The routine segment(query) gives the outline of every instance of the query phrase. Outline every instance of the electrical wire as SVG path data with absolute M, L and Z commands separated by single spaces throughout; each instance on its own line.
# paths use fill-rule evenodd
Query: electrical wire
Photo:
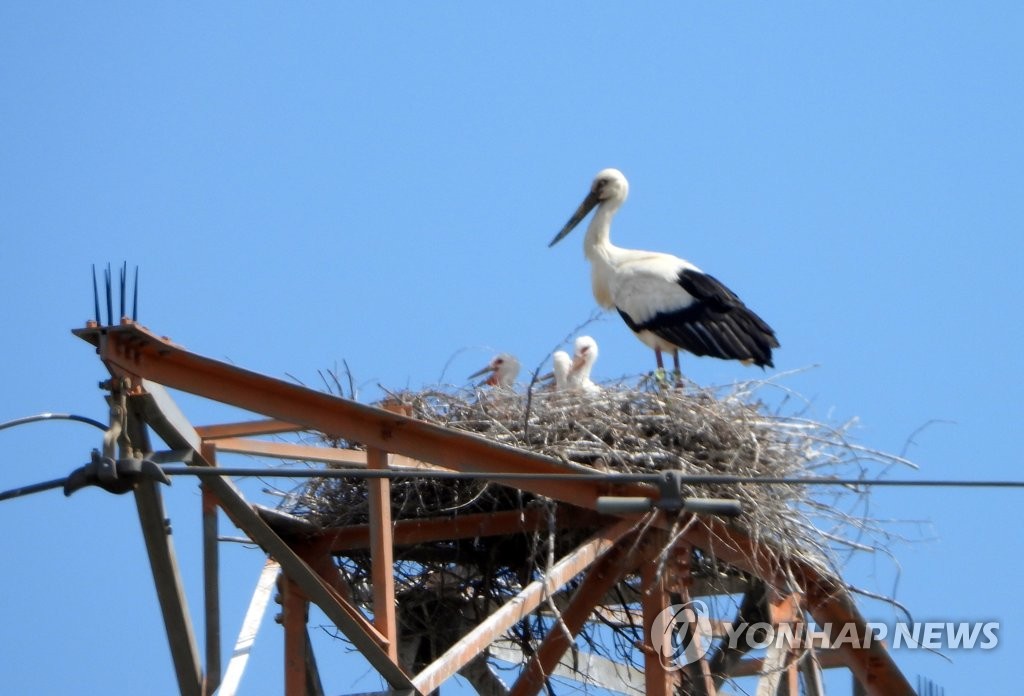
M 63 420 L 79 422 L 91 425 L 105 432 L 108 428 L 108 425 L 87 417 L 75 414 L 53 413 L 42 413 L 37 415 L 20 418 L 3 423 L 0 423 L 0 430 L 36 422 L 48 420 Z
M 67 477 L 29 485 L 5 491 L 0 491 L 0 502 L 56 488 L 64 487 Z
M 597 481 L 606 484 L 646 483 L 656 485 L 666 480 L 665 474 L 548 473 L 542 474 L 518 472 L 460 472 L 425 469 L 380 470 L 359 468 L 329 469 L 237 467 L 210 467 L 179 465 L 166 465 L 161 468 L 166 475 L 204 477 L 223 476 L 269 478 L 329 478 L 395 479 L 406 477 L 431 478 L 441 480 L 465 480 L 482 479 L 498 481 L 526 481 L 533 480 L 578 482 Z M 1024 481 L 1000 480 L 873 480 L 820 477 L 773 478 L 720 475 L 695 475 L 677 474 L 680 484 L 703 485 L 824 485 L 862 487 L 933 487 L 956 488 L 1024 488 Z M 0 501 L 11 499 L 63 486 L 67 478 L 62 478 L 0 492 Z
M 285 478 L 343 478 L 392 479 L 406 477 L 416 477 L 440 479 L 538 480 L 553 481 L 617 483 L 658 483 L 666 480 L 663 474 L 570 473 L 470 472 L 440 471 L 427 469 L 380 470 L 372 469 L 326 469 L 314 470 L 306 468 L 208 467 L 169 465 L 161 468 L 167 476 L 190 475 L 201 477 L 220 476 Z M 879 486 L 910 487 L 987 487 L 1024 488 L 1024 481 L 930 480 L 874 480 L 821 477 L 755 477 L 724 475 L 692 475 L 680 474 L 678 478 L 682 484 L 704 485 L 721 484 Z
M 106 433 L 108 426 L 94 419 L 76 414 L 56 413 L 45 412 L 40 414 L 15 419 L 0 424 L 0 430 L 3 430 L 40 421 L 57 420 L 80 422 L 97 428 Z M 20 487 L 0 492 L 0 502 L 7 500 L 56 488 L 63 487 L 66 481 L 66 477 Z

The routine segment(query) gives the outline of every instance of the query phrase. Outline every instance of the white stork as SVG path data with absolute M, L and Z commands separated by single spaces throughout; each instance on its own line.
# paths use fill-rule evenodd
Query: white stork
M 515 357 L 507 353 L 501 353 L 493 358 L 485 367 L 469 376 L 469 380 L 490 372 L 490 376 L 481 384 L 508 389 L 513 387 L 520 370 L 520 363 Z
M 600 387 L 591 380 L 590 375 L 598 356 L 598 347 L 596 341 L 591 336 L 581 336 L 576 339 L 574 346 L 574 353 L 567 379 L 567 390 L 572 391 L 591 393 L 600 391 Z
M 586 198 L 549 245 L 553 246 L 573 230 L 592 209 L 597 207 L 584 238 L 584 253 L 591 264 L 593 293 L 599 305 L 608 309 L 614 307 L 640 340 L 655 351 L 659 373 L 664 373 L 661 351 L 672 352 L 677 381 L 680 375 L 678 351 L 683 349 L 696 355 L 738 360 L 760 366 L 772 366 L 772 349 L 779 346 L 773 330 L 722 283 L 685 260 L 669 254 L 620 248 L 610 242 L 609 236 L 612 217 L 628 196 L 628 182 L 620 171 L 610 167 L 598 173 Z
M 572 364 L 572 359 L 567 352 L 559 350 L 552 354 L 552 364 L 553 370 L 551 374 L 543 376 L 541 379 L 554 379 L 554 390 L 559 393 L 566 390 L 568 386 L 568 379 Z

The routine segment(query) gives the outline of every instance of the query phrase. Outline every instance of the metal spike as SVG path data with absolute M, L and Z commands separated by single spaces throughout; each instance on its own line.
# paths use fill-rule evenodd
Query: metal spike
M 132 320 L 136 322 L 138 321 L 137 317 L 138 297 L 138 273 L 139 269 L 137 265 L 135 268 L 134 281 L 133 300 Z
M 110 326 L 114 324 L 113 319 L 112 296 L 112 273 L 109 261 L 105 273 L 106 297 L 107 319 L 107 325 Z
M 126 291 L 127 269 L 127 263 L 124 261 L 120 270 L 120 312 L 118 318 L 119 319 L 126 316 Z
M 94 298 L 95 320 L 97 325 L 101 325 L 101 319 L 99 299 L 95 264 L 92 264 L 92 275 Z

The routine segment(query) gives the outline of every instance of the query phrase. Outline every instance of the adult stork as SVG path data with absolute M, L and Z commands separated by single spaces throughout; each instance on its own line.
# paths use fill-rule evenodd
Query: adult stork
M 590 375 L 598 356 L 598 347 L 596 341 L 591 336 L 581 336 L 576 339 L 574 346 L 574 353 L 567 378 L 567 390 L 588 393 L 600 392 L 600 387 L 592 381 Z
M 482 384 L 509 389 L 513 387 L 520 370 L 520 363 L 515 357 L 507 353 L 501 353 L 495 357 L 483 368 L 468 377 L 472 379 L 490 373 L 489 377 Z
M 763 367 L 772 365 L 772 349 L 779 346 L 773 330 L 722 283 L 685 260 L 669 254 L 620 248 L 612 244 L 609 237 L 612 218 L 628 196 L 628 182 L 620 171 L 610 167 L 598 173 L 581 205 L 548 246 L 553 246 L 572 231 L 589 212 L 596 207 L 584 239 L 584 253 L 591 264 L 593 293 L 599 305 L 608 309 L 615 308 L 635 335 L 655 352 L 659 374 L 664 374 L 662 351 L 672 352 L 677 382 L 680 376 L 678 350 L 683 349 L 696 355 L 738 360 Z

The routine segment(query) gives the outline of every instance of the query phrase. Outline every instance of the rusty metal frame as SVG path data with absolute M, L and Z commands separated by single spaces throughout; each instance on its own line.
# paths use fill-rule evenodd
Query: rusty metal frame
M 562 609 L 553 626 L 510 690 L 509 696 L 532 696 L 540 691 L 546 679 L 554 670 L 560 659 L 571 646 L 577 635 L 587 622 L 596 606 L 622 577 L 635 568 L 641 548 L 634 534 L 625 537 L 591 566 L 566 607 Z
M 398 638 L 394 572 L 394 546 L 392 540 L 392 524 L 390 487 L 391 483 L 389 479 L 374 479 L 367 482 L 369 502 L 371 565 L 374 625 L 387 642 L 387 655 L 394 663 L 398 665 Z M 367 451 L 368 468 L 380 470 L 388 468 L 388 452 L 372 448 Z
M 219 686 L 221 679 L 221 646 L 219 580 L 218 507 L 215 496 L 207 485 L 201 483 L 202 531 L 204 592 L 204 613 L 206 669 L 203 681 L 203 696 L 212 696 Z
M 283 571 L 345 634 L 394 689 L 408 691 L 413 687 L 409 678 L 388 655 L 387 648 L 388 642 L 358 610 L 339 596 L 320 575 L 310 568 L 291 546 L 272 530 L 226 477 L 209 477 L 206 482 L 231 520 L 279 563 Z M 216 453 L 215 444 L 203 445 L 194 429 L 189 425 L 161 385 L 144 381 L 145 392 L 131 397 L 142 402 L 142 409 L 150 426 L 173 449 L 192 448 L 192 465 L 215 466 L 215 461 L 206 460 Z
M 202 680 L 199 656 L 186 599 L 171 538 L 171 532 L 164 510 L 159 485 L 152 481 L 142 481 L 136 485 L 135 495 L 142 531 L 150 562 L 180 691 L 184 696 L 202 696 Z
M 763 670 L 758 682 L 755 696 L 774 696 L 778 694 L 786 696 L 797 696 L 798 687 L 797 666 L 790 649 L 779 645 L 769 645 L 763 664 Z M 799 608 L 799 598 L 793 594 L 782 596 L 773 590 L 769 604 L 769 616 L 771 625 L 776 627 L 782 624 L 794 624 L 802 618 Z
M 514 597 L 484 620 L 415 677 L 414 684 L 422 694 L 431 693 L 477 655 L 482 653 L 490 643 L 502 635 L 512 626 L 534 610 L 549 596 L 609 551 L 636 526 L 636 521 L 622 520 L 609 527 L 600 530 L 585 542 L 548 569 L 543 580 L 536 580 L 526 586 Z
M 93 344 L 113 376 L 128 379 L 135 389 L 133 408 L 171 448 L 192 451 L 192 466 L 214 466 L 219 443 L 228 451 L 245 451 L 264 456 L 293 456 L 311 460 L 375 466 L 426 466 L 495 475 L 492 480 L 586 510 L 596 510 L 598 496 L 611 495 L 657 498 L 657 490 L 645 484 L 612 484 L 591 469 L 504 446 L 489 440 L 261 375 L 195 354 L 126 320 L 119 326 L 86 328 L 73 333 Z M 465 636 L 444 655 L 415 676 L 407 675 L 396 662 L 396 633 L 390 619 L 369 621 L 352 605 L 323 562 L 301 553 L 271 528 L 225 476 L 207 479 L 211 494 L 233 522 L 277 561 L 288 580 L 328 615 L 398 693 L 428 693 L 485 650 L 488 643 L 542 602 L 546 596 L 604 556 L 635 524 L 626 519 L 607 527 L 551 569 L 544 582 L 535 582 Z M 700 548 L 736 568 L 755 574 L 772 587 L 783 588 L 789 579 L 779 571 L 776 554 L 739 530 L 711 517 L 686 527 L 680 542 Z M 868 628 L 841 580 L 797 559 L 787 559 L 790 574 L 805 589 L 804 602 L 818 624 L 853 622 L 865 636 Z M 869 641 L 869 649 L 856 649 L 847 642 L 820 662 L 842 661 L 870 694 L 913 694 L 912 688 L 881 643 Z M 419 534 L 462 534 L 466 528 L 442 520 L 392 528 L 383 512 L 386 495 L 376 491 L 379 507 L 368 530 L 341 534 L 334 540 L 340 544 L 369 544 L 374 551 L 375 578 L 382 578 L 394 545 Z M 267 419 L 192 428 L 162 388 L 173 388 L 240 407 Z M 364 443 L 375 454 L 357 455 L 329 449 L 316 453 L 304 447 L 241 438 L 310 429 Z M 663 603 L 670 596 L 646 570 L 645 587 Z M 594 481 L 559 481 L 544 476 L 559 473 L 587 473 Z M 393 606 L 394 589 L 385 587 L 374 596 L 375 606 Z M 190 658 L 175 657 L 176 669 L 191 675 Z M 503 471 L 536 475 L 532 479 L 501 480 Z M 184 678 L 187 688 L 204 683 L 197 666 L 195 675 Z M 314 546 L 321 559 L 331 550 L 322 540 Z M 218 677 L 208 656 L 209 684 Z M 663 691 L 672 688 L 669 680 L 656 675 Z M 176 648 L 172 639 L 172 654 L 198 654 Z M 667 528 L 671 523 L 660 519 L 651 528 Z M 494 521 L 495 531 L 510 521 Z

